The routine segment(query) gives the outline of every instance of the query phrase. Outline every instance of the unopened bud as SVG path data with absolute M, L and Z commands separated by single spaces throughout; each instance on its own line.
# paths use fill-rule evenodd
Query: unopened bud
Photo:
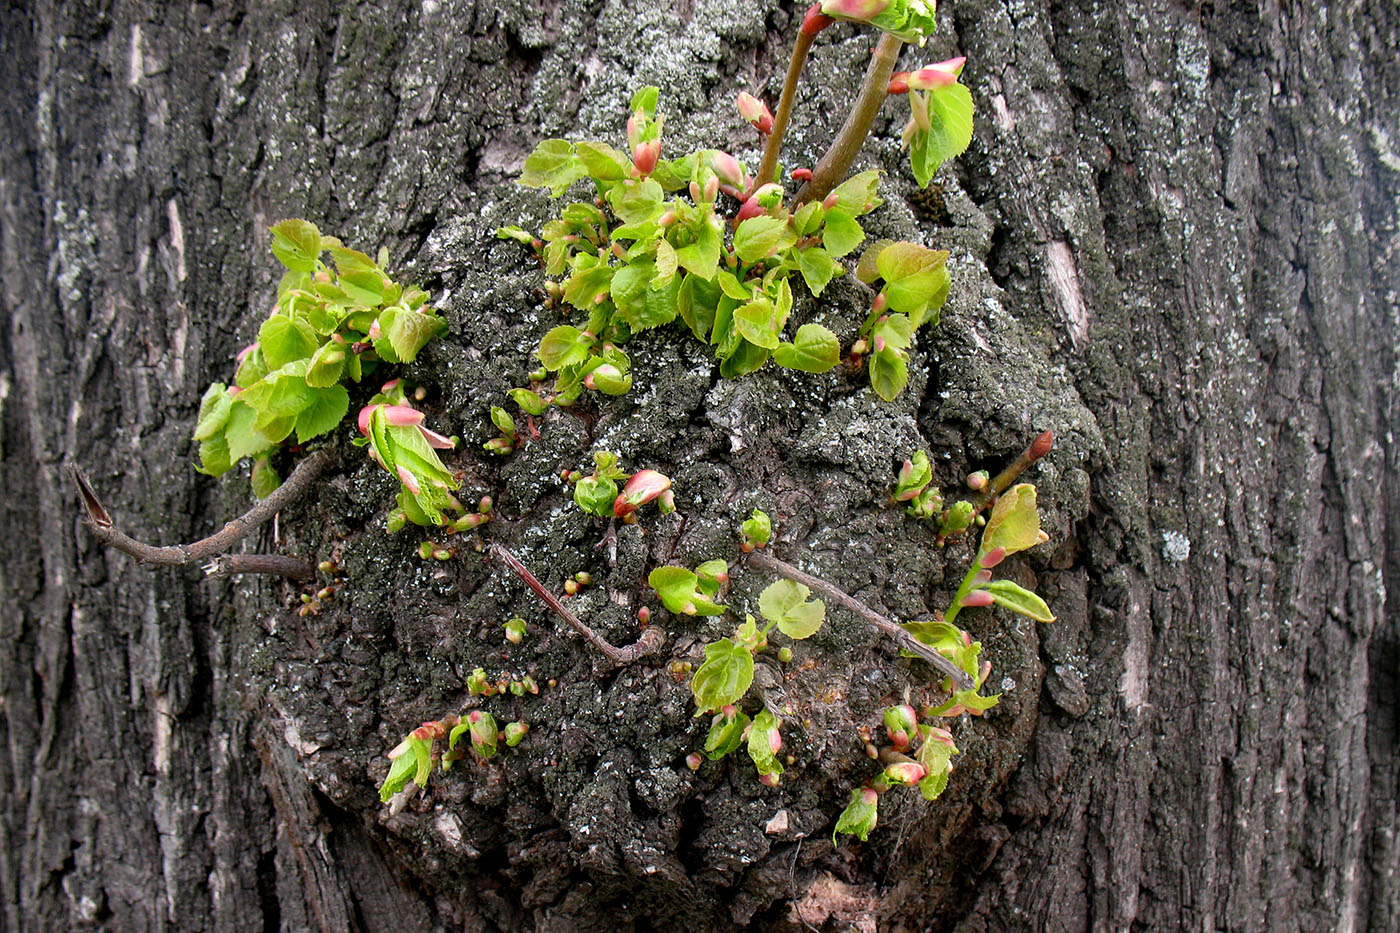
M 879 314 L 884 312 L 888 305 L 888 297 L 883 291 L 876 296 L 872 303 L 872 313 Z
M 685 759 L 687 767 L 693 771 L 698 771 L 704 761 L 703 756 L 698 753 L 690 753 Z
M 1007 555 L 1007 549 L 1003 546 L 998 546 L 988 551 L 978 558 L 978 562 L 982 568 L 993 568 L 1002 562 Z
M 716 151 L 711 158 L 710 165 L 720 183 L 738 188 L 744 184 L 745 174 L 742 166 L 734 156 L 722 151 Z
M 793 654 L 790 648 L 785 646 L 778 650 L 778 660 L 782 663 L 788 663 L 792 661 Z
M 780 781 L 780 775 L 773 772 L 766 772 L 759 775 L 760 783 L 767 787 L 775 787 L 779 785 Z
M 966 478 L 966 484 L 968 488 L 974 491 L 980 491 L 985 488 L 989 480 L 989 474 L 987 470 L 982 470 L 969 474 Z
M 760 100 L 747 92 L 742 92 L 737 96 L 736 105 L 741 117 L 751 124 L 759 132 L 766 135 L 772 132 L 774 120 L 772 115 L 767 106 Z
M 856 356 L 864 355 L 869 349 L 868 343 L 863 337 L 854 342 L 851 347 L 850 353 Z
M 790 172 L 790 176 L 796 181 L 805 182 L 810 180 L 813 174 L 811 168 L 796 168 Z
M 442 547 L 434 547 L 431 553 L 432 558 L 439 561 L 445 561 L 450 559 L 454 555 L 450 549 Z
M 418 548 L 418 556 L 423 560 L 429 559 L 433 556 L 434 544 L 430 541 L 423 541 Z
M 581 571 L 575 574 L 574 578 L 579 585 L 583 586 L 591 585 L 592 581 L 591 574 L 585 571 Z
M 993 596 L 988 590 L 975 590 L 965 596 L 962 603 L 966 607 L 983 607 L 992 605 L 995 601 Z
M 506 640 L 512 644 L 520 644 L 523 640 L 526 633 L 526 624 L 524 620 L 519 618 L 514 618 L 504 624 L 505 636 Z
M 668 515 L 675 511 L 675 502 L 673 490 L 668 489 L 658 498 L 657 503 L 659 512 L 663 515 Z
M 825 210 L 829 210 L 835 207 L 839 204 L 840 200 L 839 196 L 834 193 L 830 194 L 823 200 L 822 205 Z
M 317 569 L 321 572 L 326 573 L 331 573 L 338 569 L 338 568 L 335 562 L 330 560 L 323 560 L 317 565 Z
M 637 610 L 637 620 L 643 625 L 648 624 L 651 616 L 651 611 L 649 607 L 643 606 Z
M 569 579 L 564 582 L 563 587 L 565 594 L 571 596 L 576 595 L 579 591 L 579 585 L 574 579 Z
M 505 743 L 509 747 L 514 747 L 518 745 L 529 731 L 530 727 L 528 723 L 521 721 L 507 723 L 503 731 Z
M 706 181 L 703 192 L 705 202 L 712 202 L 717 198 L 719 187 L 719 179 L 712 175 Z
M 661 142 L 658 138 L 650 141 L 641 143 L 633 148 L 633 164 L 640 176 L 644 178 L 650 175 L 654 171 L 659 160 L 661 148 Z

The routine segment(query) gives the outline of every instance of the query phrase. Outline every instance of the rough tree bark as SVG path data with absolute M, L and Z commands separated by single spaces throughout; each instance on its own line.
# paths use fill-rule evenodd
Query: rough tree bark
M 773 97 L 800 8 L 719 3 L 149 3 L 12 4 L 0 12 L 0 263 L 5 339 L 0 345 L 1 724 L 0 913 L 5 929 L 803 929 L 1148 929 L 1397 929 L 1397 701 L 1400 629 L 1400 260 L 1400 14 L 1393 3 L 949 2 L 929 60 L 965 53 L 979 116 L 973 149 L 917 197 L 898 161 L 899 107 L 888 103 L 865 162 L 887 168 L 882 231 L 952 249 L 956 284 L 941 327 L 921 338 L 910 391 L 887 406 L 857 378 L 765 372 L 728 384 L 694 343 L 671 331 L 635 340 L 638 389 L 577 419 L 551 413 L 540 437 L 503 464 L 478 457 L 487 408 L 524 377 L 534 341 L 556 319 L 530 298 L 540 276 L 492 227 L 544 219 L 549 206 L 509 183 L 527 150 L 546 135 L 618 137 L 630 88 L 660 83 L 670 155 L 700 144 L 757 152 L 730 107 L 741 85 Z M 918 523 L 880 505 L 895 462 L 920 445 L 934 452 L 940 482 L 1004 463 L 1040 428 L 1058 432 L 1056 451 L 1036 473 L 1054 541 L 1014 570 L 1048 596 L 1061 621 L 1040 629 L 988 614 L 974 621 L 1006 693 L 996 714 L 957 727 L 964 754 L 943 801 L 891 803 L 869 844 L 831 847 L 831 819 L 869 768 L 850 729 L 929 675 L 839 613 L 773 691 L 800 710 L 783 785 L 767 790 L 740 766 L 683 767 L 700 734 L 666 659 L 692 659 L 723 627 L 663 619 L 671 638 L 661 658 L 613 673 L 552 622 L 515 581 L 470 556 L 425 568 L 411 539 L 378 531 L 392 485 L 355 459 L 259 543 L 310 558 L 339 555 L 350 581 L 319 617 L 298 618 L 295 586 L 270 579 L 207 580 L 103 550 L 82 527 L 61 466 L 80 463 L 128 531 L 159 543 L 196 539 L 247 507 L 246 483 L 197 476 L 189 437 L 200 393 L 254 332 L 276 283 L 265 230 L 284 216 L 305 216 L 364 250 L 387 244 L 399 268 L 440 297 L 452 334 L 415 366 L 437 422 L 464 435 L 469 491 L 499 498 L 492 532 L 554 585 L 586 568 L 603 581 L 579 604 L 616 644 L 635 637 L 630 608 L 649 564 L 730 554 L 734 521 L 759 504 L 779 518 L 778 553 L 903 619 L 942 605 L 962 568 Z M 487 767 L 455 770 L 395 817 L 377 803 L 385 750 L 421 720 L 460 709 L 476 665 L 558 681 L 513 709 L 536 724 L 527 742 Z M 674 476 L 684 519 L 621 533 L 615 568 L 552 477 L 597 445 Z M 820 40 L 796 110 L 793 163 L 818 156 L 869 50 L 870 36 L 839 26 Z M 838 282 L 812 314 L 849 340 L 859 319 L 860 286 Z M 534 623 L 526 645 L 503 655 L 499 625 L 518 612 Z M 737 570 L 730 601 L 742 607 L 768 581 Z M 763 831 L 780 809 L 790 829 Z

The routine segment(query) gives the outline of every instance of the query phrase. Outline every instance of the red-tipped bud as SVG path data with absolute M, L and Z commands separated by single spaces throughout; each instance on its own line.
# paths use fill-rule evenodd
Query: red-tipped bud
M 978 562 L 981 567 L 989 569 L 995 567 L 1004 560 L 1007 555 L 1007 549 L 1003 546 L 999 546 L 990 550 L 978 558 Z
M 417 495 L 422 492 L 416 476 L 404 466 L 398 465 L 396 469 L 397 474 L 405 488 L 412 494 Z
M 892 75 L 887 90 L 887 94 L 892 95 L 906 94 L 909 90 L 909 86 L 908 82 L 909 72 L 897 72 Z
M 837 206 L 840 202 L 840 197 L 834 193 L 830 194 L 823 200 L 822 205 L 824 209 L 829 210 Z
M 834 22 L 832 18 L 825 15 L 821 12 L 821 2 L 816 2 L 806 11 L 801 29 L 802 35 L 815 36 Z
M 400 405 L 385 405 L 382 409 L 386 422 L 390 425 L 397 426 L 416 426 L 424 420 L 424 414 L 412 407 Z
M 662 227 L 668 227 L 674 224 L 677 218 L 675 212 L 667 210 L 658 220 L 658 224 Z
M 362 435 L 368 436 L 370 432 L 370 421 L 375 410 L 384 406 L 378 405 L 368 405 L 361 409 L 357 418 L 357 426 Z
M 750 218 L 766 214 L 766 210 L 760 205 L 755 197 L 751 197 L 742 205 L 736 216 L 736 222 L 741 223 Z
M 1036 438 L 1032 443 L 1029 449 L 1030 459 L 1035 460 L 1042 458 L 1048 454 L 1052 448 L 1054 436 L 1052 431 L 1045 431 Z
M 712 176 L 707 179 L 703 192 L 705 202 L 712 202 L 716 199 L 719 189 L 719 180 L 717 176 Z
M 803 167 L 791 170 L 790 177 L 796 181 L 805 182 L 810 180 L 812 176 L 812 169 Z
M 641 136 L 646 123 L 646 115 L 644 111 L 638 110 L 629 117 L 626 126 L 626 135 L 629 147 L 635 149 L 641 142 Z
M 963 604 L 966 607 L 983 607 L 992 605 L 995 601 L 993 595 L 986 590 L 975 590 L 964 597 Z
M 880 352 L 884 350 L 886 346 L 886 341 L 882 336 L 876 335 L 873 342 L 874 348 L 876 352 Z
M 775 787 L 779 785 L 780 781 L 780 775 L 772 772 L 766 772 L 759 775 L 759 779 L 762 784 L 767 787 Z
M 701 196 L 702 190 L 698 183 L 692 180 L 689 185 L 689 192 L 693 201 L 698 202 L 702 200 Z
M 563 587 L 565 594 L 571 596 L 576 595 L 580 589 L 579 584 L 573 578 L 565 580 Z
M 622 518 L 633 512 L 639 507 L 654 501 L 671 487 L 670 478 L 654 470 L 642 470 L 632 476 L 614 503 L 614 513 L 616 517 Z
M 977 572 L 974 576 L 974 585 L 984 585 L 991 582 L 993 576 L 990 570 L 982 569 Z
M 641 177 L 649 176 L 654 170 L 658 162 L 661 150 L 661 143 L 659 139 L 641 143 L 633 148 L 633 160 L 634 166 Z
M 659 512 L 663 515 L 668 515 L 675 511 L 676 508 L 674 494 L 674 490 L 668 489 L 658 497 L 657 502 Z
M 906 748 L 909 744 L 910 736 L 916 735 L 918 730 L 918 715 L 912 706 L 905 704 L 887 708 L 884 714 L 883 719 L 886 730 L 893 744 L 900 749 Z
M 741 165 L 736 158 L 726 152 L 716 151 L 711 159 L 711 167 L 720 183 L 737 188 L 743 186 L 745 179 L 745 174 Z
M 965 482 L 969 489 L 973 491 L 980 491 L 986 487 L 989 481 L 989 475 L 986 469 L 969 474 L 966 478 Z
M 902 78 L 907 90 L 925 91 L 945 87 L 956 83 L 966 61 L 966 57 L 958 57 L 941 62 L 927 65 L 917 71 L 902 73 L 893 77 Z
M 871 308 L 872 313 L 879 314 L 883 313 L 888 306 L 888 297 L 883 291 L 874 298 Z
M 651 609 L 645 606 L 641 606 L 637 612 L 637 618 L 640 623 L 644 625 L 648 624 L 651 616 Z
M 926 775 L 926 769 L 918 763 L 913 761 L 891 763 L 885 768 L 884 775 L 891 784 L 915 785 Z
M 382 333 L 378 319 L 374 320 L 367 331 L 367 335 L 370 340 L 377 340 L 382 337 Z
M 236 359 L 239 364 L 242 364 L 245 359 L 259 348 L 259 344 L 255 342 L 246 346 L 238 352 Z
M 771 133 L 774 121 L 771 113 L 768 108 L 761 100 L 746 92 L 742 92 L 737 96 L 736 105 L 741 117 L 751 124 L 761 133 L 766 135 Z
M 698 753 L 692 753 L 687 755 L 685 760 L 688 768 L 693 771 L 698 771 L 704 760 L 703 756 Z

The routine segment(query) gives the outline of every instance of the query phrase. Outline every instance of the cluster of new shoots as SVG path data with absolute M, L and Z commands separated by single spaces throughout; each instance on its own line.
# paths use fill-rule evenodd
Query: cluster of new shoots
M 950 732 L 939 726 L 921 722 L 915 708 L 907 704 L 886 708 L 882 720 L 890 745 L 880 749 L 867 743 L 867 751 L 883 765 L 882 770 L 865 786 L 853 791 L 848 805 L 838 818 L 833 833 L 833 843 L 837 834 L 852 834 L 864 841 L 877 824 L 879 797 L 895 786 L 916 787 L 925 800 L 936 800 L 945 790 L 952 771 L 951 757 L 958 752 Z M 913 745 L 917 740 L 919 748 L 914 752 Z
M 444 772 L 466 754 L 466 746 L 461 744 L 462 737 L 467 736 L 472 750 L 483 763 L 496 755 L 501 744 L 511 747 L 518 745 L 529 730 L 529 725 L 521 721 L 510 722 L 500 729 L 491 713 L 480 710 L 473 710 L 462 716 L 450 715 L 438 720 L 423 723 L 387 754 L 391 761 L 389 773 L 380 788 L 381 801 L 386 803 L 409 787 L 410 782 L 420 788 L 425 787 L 435 764 L 439 764 Z
M 220 476 L 246 457 L 255 458 L 252 474 L 255 495 L 263 498 L 281 483 L 269 457 L 277 446 L 286 443 L 304 444 L 333 430 L 350 410 L 348 385 L 373 374 L 382 365 L 412 362 L 425 344 L 446 328 L 424 291 L 397 283 L 384 271 L 388 252 L 381 249 L 377 260 L 343 245 L 337 238 L 322 236 L 313 223 L 289 219 L 272 227 L 274 256 L 286 267 L 270 317 L 259 327 L 258 340 L 241 351 L 233 384 L 213 383 L 203 396 L 193 437 L 200 445 L 201 471 Z M 321 259 L 329 252 L 333 267 Z
M 658 88 L 644 87 L 632 97 L 625 152 L 600 141 L 544 140 L 527 159 L 519 183 L 561 196 L 577 181 L 592 180 L 594 198 L 570 203 L 537 236 L 513 226 L 497 232 L 535 250 L 546 272 L 546 306 L 575 309 L 584 319 L 555 327 L 544 336 L 536 353 L 555 384 L 545 392 L 517 388 L 511 394 L 525 410 L 537 415 L 549 403 L 571 405 L 585 387 L 616 396 L 631 388 L 631 361 L 621 348 L 634 333 L 680 320 L 700 340 L 713 348 L 723 376 L 733 378 L 755 371 L 771 359 L 780 366 L 815 373 L 827 372 L 841 361 L 838 336 L 818 323 L 801 324 L 789 337 L 787 326 L 794 302 L 791 281 L 798 277 L 814 299 L 846 269 L 840 262 L 866 239 L 859 218 L 879 206 L 876 171 L 845 177 L 886 95 L 907 94 L 912 113 L 903 137 L 916 179 L 924 186 L 941 163 L 963 151 L 971 138 L 972 97 L 957 81 L 962 59 L 895 74 L 891 70 L 903 41 L 921 41 L 935 29 L 934 4 L 928 0 L 827 0 L 812 7 L 804 21 L 776 116 L 755 96 L 742 92 L 735 103 L 741 117 L 766 140 L 762 163 L 754 172 L 724 150 L 704 149 L 669 160 L 661 157 L 664 116 L 657 114 Z M 850 354 L 857 365 L 868 357 L 873 389 L 890 400 L 907 384 L 907 351 L 920 324 L 935 322 L 948 290 L 947 253 L 910 243 L 880 242 L 866 249 L 856 273 L 865 284 L 883 283 Z M 789 193 L 778 178 L 778 157 L 801 71 L 814 36 L 837 19 L 871 25 L 886 35 L 844 129 L 817 167 L 791 172 L 802 189 Z
M 573 500 L 584 512 L 602 518 L 618 518 L 630 524 L 635 522 L 638 509 L 655 502 L 662 515 L 674 512 L 675 504 L 670 479 L 660 472 L 648 469 L 629 474 L 618 467 L 618 455 L 608 451 L 595 451 L 594 456 L 594 472 L 586 476 L 580 471 L 568 471 L 563 478 L 573 485 Z

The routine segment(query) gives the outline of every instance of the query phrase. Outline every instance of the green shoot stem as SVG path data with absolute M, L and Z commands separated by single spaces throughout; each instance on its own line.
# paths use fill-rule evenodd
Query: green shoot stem
M 793 51 L 772 129 L 766 142 L 760 166 L 753 182 L 751 190 L 745 193 L 745 199 L 761 185 L 775 180 L 782 141 L 790 119 L 797 85 L 816 34 L 799 33 Z
M 979 561 L 975 559 L 955 594 L 951 603 L 944 615 L 944 622 L 952 624 L 963 606 L 963 601 L 974 587 L 977 574 L 983 569 Z
M 858 99 L 836 139 L 812 171 L 812 176 L 798 193 L 793 202 L 793 210 L 809 201 L 824 199 L 837 184 L 844 180 L 862 145 L 888 93 L 888 86 L 903 43 L 898 37 L 883 32 L 869 64 Z
M 1036 437 L 1016 461 L 992 479 L 973 502 L 975 508 L 974 517 L 994 501 L 1003 492 L 1012 485 L 1026 469 L 1049 452 L 1053 443 L 1053 432 L 1046 431 Z

